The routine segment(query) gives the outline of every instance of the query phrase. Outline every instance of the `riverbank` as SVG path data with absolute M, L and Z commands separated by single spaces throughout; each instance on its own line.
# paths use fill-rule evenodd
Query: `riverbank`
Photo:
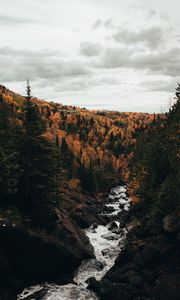
M 88 238 L 83 230 L 89 227 L 93 224 L 106 224 L 105 218 L 101 216 L 102 204 L 104 200 L 104 195 L 97 195 L 93 197 L 87 194 L 79 194 L 68 204 L 62 205 L 60 209 L 55 209 L 53 217 L 45 219 L 43 227 L 33 223 L 28 217 L 23 215 L 17 211 L 16 207 L 0 211 L 0 300 L 16 300 L 18 294 L 26 287 L 32 285 L 49 281 L 59 284 L 73 283 L 73 275 L 84 259 L 94 259 L 93 247 L 91 245 Z
M 24 292 L 19 295 L 18 299 L 24 299 L 28 300 L 33 299 L 74 300 L 96 300 L 98 299 L 97 295 L 88 289 L 89 280 L 94 276 L 99 281 L 113 265 L 119 253 L 119 246 L 123 247 L 126 235 L 126 231 L 120 228 L 116 218 L 119 212 L 124 209 L 129 210 L 130 202 L 127 196 L 125 187 L 120 186 L 111 190 L 108 198 L 104 200 L 104 205 L 101 205 L 100 217 L 96 218 L 96 223 L 94 223 L 88 228 L 84 232 L 94 249 L 94 258 L 87 258 L 83 260 L 80 266 L 76 271 L 72 282 L 71 283 L 56 285 L 58 284 L 45 284 L 37 285 L 33 287 L 25 289 Z M 104 219 L 104 224 L 98 222 L 102 219 Z
M 96 292 L 98 296 L 101 300 L 159 300 L 180 300 L 180 236 L 179 232 L 180 228 L 180 223 L 179 219 L 180 215 L 180 211 L 179 207 L 173 214 L 165 216 L 158 224 L 153 223 L 149 216 L 144 214 L 144 208 L 140 205 L 136 205 L 130 212 L 123 216 L 121 214 L 121 223 L 124 228 L 124 224 L 128 231 L 125 248 L 121 251 L 113 267 L 106 274 L 101 281 L 91 280 L 89 288 Z

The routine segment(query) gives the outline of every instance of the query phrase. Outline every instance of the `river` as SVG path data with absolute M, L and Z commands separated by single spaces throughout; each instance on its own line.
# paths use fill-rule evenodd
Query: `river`
M 93 224 L 90 228 L 86 229 L 85 232 L 94 248 L 94 253 L 97 259 L 91 259 L 83 261 L 75 274 L 74 279 L 75 284 L 60 285 L 47 283 L 27 288 L 16 298 L 19 300 L 23 299 L 30 300 L 34 300 L 38 299 L 47 300 L 97 300 L 98 298 L 95 293 L 87 289 L 87 282 L 88 278 L 94 277 L 99 281 L 113 265 L 121 249 L 123 248 L 126 237 L 126 229 L 120 229 L 120 224 L 116 217 L 121 210 L 125 210 L 128 211 L 130 207 L 130 199 L 128 199 L 125 186 L 119 186 L 112 189 L 108 197 L 108 201 L 105 205 L 102 214 L 107 216 L 112 220 L 105 225 L 105 226 Z

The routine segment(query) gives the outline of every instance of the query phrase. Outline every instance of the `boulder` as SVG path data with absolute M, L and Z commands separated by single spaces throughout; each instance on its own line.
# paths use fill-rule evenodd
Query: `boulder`
M 141 253 L 143 259 L 145 263 L 149 264 L 157 262 L 159 258 L 159 251 L 158 247 L 154 244 L 150 244 L 146 246 L 145 246 Z
M 135 275 L 137 276 L 131 276 L 129 279 L 129 283 L 138 288 L 142 288 L 144 283 L 142 278 L 143 277 L 139 276 Z
M 118 236 L 112 235 L 102 235 L 101 237 L 109 241 L 117 240 L 120 238 Z
M 114 220 L 108 228 L 108 230 L 113 231 L 111 230 L 118 229 L 119 228 L 116 222 Z
M 92 229 L 96 229 L 98 226 L 98 224 L 97 223 L 93 223 L 92 225 Z
M 174 273 L 167 273 L 161 275 L 156 282 L 156 284 L 152 289 L 150 298 L 154 300 L 179 300 L 180 298 L 180 290 L 179 286 L 180 282 L 179 274 Z
M 178 216 L 174 213 L 170 214 L 169 214 L 164 217 L 162 221 L 162 226 L 164 230 L 168 233 L 174 234 L 172 233 L 177 233 L 180 223 Z
M 2 251 L 4 252 L 10 267 L 15 278 L 20 281 L 23 285 L 30 285 L 38 282 L 49 281 L 59 282 L 62 277 L 71 278 L 73 273 L 81 263 L 82 257 L 80 253 L 70 245 L 68 246 L 64 244 L 56 238 L 45 232 L 36 232 L 22 228 L 10 227 L 0 227 L 0 242 Z
M 144 262 L 142 258 L 142 256 L 140 252 L 141 251 L 137 251 L 134 257 L 134 261 L 137 266 L 140 267 L 144 267 Z
M 96 293 L 101 297 L 102 297 L 103 300 L 104 298 L 105 297 L 109 297 L 106 299 L 110 299 L 111 292 L 113 288 L 113 285 L 107 280 L 101 280 L 101 282 L 97 281 L 94 277 L 90 278 L 89 278 L 87 282 L 88 282 L 89 286 L 88 284 L 88 289 L 90 289 Z
M 98 270 L 102 270 L 104 267 L 103 263 L 102 262 L 97 260 L 98 259 L 91 259 L 86 261 L 85 259 L 81 265 L 81 267 L 82 265 L 84 269 L 87 268 L 85 269 L 89 268 Z

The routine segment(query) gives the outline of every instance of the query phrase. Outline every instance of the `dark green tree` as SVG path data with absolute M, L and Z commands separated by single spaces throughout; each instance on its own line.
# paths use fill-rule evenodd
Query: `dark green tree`
M 15 201 L 15 197 L 18 189 L 19 180 L 21 172 L 20 159 L 20 154 L 19 147 L 18 143 L 21 132 L 20 127 L 16 123 L 14 117 L 14 112 L 11 106 L 7 104 L 4 100 L 2 95 L 0 95 L 0 196 L 0 206 L 7 206 L 11 204 Z
M 53 214 L 53 209 L 57 204 L 58 201 L 57 196 L 57 174 L 58 170 L 57 165 L 56 145 L 46 139 L 42 134 L 44 133 L 45 129 L 42 118 L 37 105 L 31 97 L 31 89 L 28 81 L 26 90 L 27 94 L 23 107 L 23 125 L 24 133 L 21 145 L 22 160 L 23 172 L 19 188 L 19 197 L 21 200 L 21 205 L 26 212 L 32 217 L 34 221 L 40 222 L 49 217 Z

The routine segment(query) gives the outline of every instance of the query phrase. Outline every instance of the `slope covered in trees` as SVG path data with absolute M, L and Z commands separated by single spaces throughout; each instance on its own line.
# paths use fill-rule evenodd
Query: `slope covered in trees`
M 174 104 L 164 118 L 156 121 L 153 127 L 149 128 L 146 132 L 141 132 L 137 140 L 130 163 L 129 190 L 132 199 L 137 202 L 127 214 L 120 213 L 119 218 L 122 228 L 126 225 L 127 233 L 125 247 L 119 251 L 119 255 L 113 266 L 99 282 L 93 279 L 90 282 L 90 288 L 97 293 L 100 300 L 117 300 L 121 299 L 128 300 L 146 299 L 157 300 L 180 300 L 180 291 L 179 287 L 180 281 L 180 187 L 180 85 L 177 86 Z
M 128 167 L 128 162 L 137 138 L 140 133 L 153 127 L 157 118 L 161 116 L 142 113 L 125 113 L 105 111 L 90 111 L 81 108 L 69 106 L 64 106 L 58 103 L 48 102 L 34 98 L 29 101 L 22 96 L 14 93 L 1 86 L 0 91 L 2 102 L 1 108 L 2 114 L 5 114 L 5 110 L 8 109 L 11 116 L 5 118 L 12 124 L 13 132 L 17 126 L 17 131 L 22 131 L 24 136 L 27 140 L 21 154 L 26 161 L 20 167 L 18 164 L 18 157 L 14 158 L 16 162 L 12 164 L 20 169 L 29 168 L 26 172 L 28 175 L 30 171 L 27 160 L 33 161 L 33 157 L 28 157 L 27 151 L 30 151 L 31 155 L 37 151 L 44 154 L 38 156 L 38 162 L 42 169 L 42 173 L 47 172 L 46 167 L 52 173 L 54 173 L 54 168 L 58 169 L 59 174 L 56 179 L 59 180 L 58 192 L 60 197 L 58 201 L 67 205 L 69 199 L 78 196 L 84 191 L 93 194 L 100 193 L 106 191 L 114 184 L 118 183 L 123 180 L 127 180 L 129 174 Z M 27 187 L 29 178 L 25 178 L 26 182 L 22 182 L 18 189 Z M 9 138 L 7 143 L 15 139 L 15 132 L 12 133 L 13 139 Z M 56 163 L 50 158 L 56 156 Z M 36 180 L 33 172 L 32 183 Z M 20 149 L 13 154 L 18 156 Z M 54 151 L 48 141 L 52 142 Z M 44 182 L 42 177 L 42 191 Z M 16 175 L 22 173 L 15 171 Z M 56 155 L 50 153 L 56 151 Z M 14 148 L 17 143 L 13 143 Z M 30 110 L 30 116 L 27 110 Z M 46 161 L 45 165 L 42 161 Z M 41 189 L 41 185 L 37 189 Z
M 17 293 L 18 289 L 38 281 L 55 280 L 60 278 L 59 269 L 61 269 L 62 277 L 74 271 L 84 258 L 93 258 L 93 250 L 80 227 L 85 228 L 94 223 L 102 223 L 106 220 L 99 214 L 102 203 L 99 196 L 102 192 L 106 192 L 111 186 L 125 181 L 129 181 L 129 192 L 134 202 L 138 202 L 126 216 L 119 215 L 119 221 L 127 223 L 127 227 L 130 231 L 127 246 L 117 260 L 114 266 L 98 284 L 95 289 L 102 299 L 119 299 L 123 294 L 125 299 L 136 299 L 141 295 L 143 299 L 165 299 L 160 297 L 162 288 L 158 289 L 158 285 L 167 287 L 169 293 L 173 292 L 178 299 L 179 271 L 178 267 L 179 233 L 180 157 L 179 147 L 180 133 L 180 85 L 176 92 L 176 102 L 166 115 L 155 115 L 140 113 L 126 113 L 103 111 L 89 111 L 85 109 L 48 102 L 31 97 L 31 88 L 27 83 L 27 97 L 19 96 L 0 85 L 0 238 L 1 242 L 0 257 L 0 266 L 6 275 L 0 277 L 0 295 L 9 295 L 8 287 Z M 37 249 L 35 260 L 32 249 Z M 164 278 L 168 277 L 168 284 Z M 47 258 L 49 263 L 46 269 Z
M 43 135 L 46 129 L 44 120 L 42 118 L 37 104 L 31 98 L 29 84 L 27 87 L 27 96 L 24 100 L 19 113 L 17 112 L 17 108 L 10 101 L 10 105 L 1 93 L 0 98 L 0 153 L 0 182 L 1 206 L 7 207 L 11 205 L 14 205 L 29 215 L 34 221 L 41 222 L 41 218 L 48 218 L 51 214 L 53 209 L 58 201 L 58 181 L 57 181 L 59 169 L 55 145 L 44 136 Z
M 131 182 L 130 186 L 133 194 L 142 201 L 144 202 L 145 208 L 149 210 L 153 216 L 163 216 L 174 211 L 179 204 L 180 186 L 180 85 L 176 88 L 175 102 L 174 104 L 166 115 L 164 119 L 159 120 L 154 128 L 142 133 L 139 137 L 134 151 L 134 155 L 131 161 Z

